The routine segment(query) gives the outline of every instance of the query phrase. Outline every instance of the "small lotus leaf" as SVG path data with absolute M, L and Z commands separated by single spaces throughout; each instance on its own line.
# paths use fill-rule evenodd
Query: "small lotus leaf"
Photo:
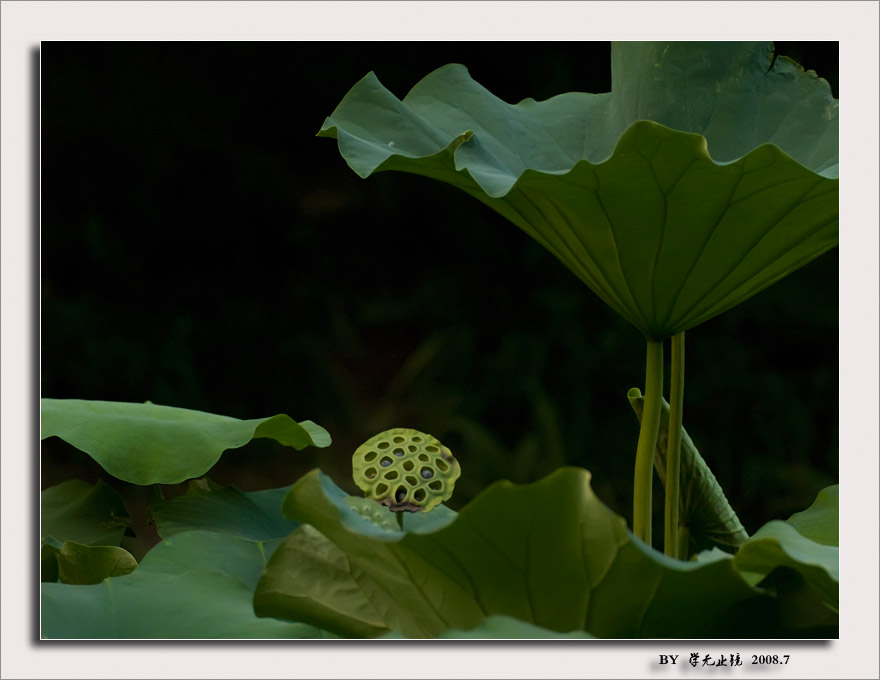
M 121 576 L 130 573 L 136 569 L 137 563 L 135 559 L 129 552 L 118 546 L 93 546 L 80 544 L 72 541 L 65 541 L 57 553 L 58 576 L 61 583 L 82 585 L 97 584 L 107 578 Z

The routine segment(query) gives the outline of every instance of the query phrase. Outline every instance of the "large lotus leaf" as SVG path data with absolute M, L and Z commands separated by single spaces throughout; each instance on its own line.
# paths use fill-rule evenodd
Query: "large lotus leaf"
M 732 307 L 838 244 L 838 105 L 827 84 L 785 58 L 773 61 L 771 43 L 626 43 L 614 45 L 611 94 L 566 93 L 540 103 L 530 99 L 510 106 L 471 79 L 463 65 L 448 65 L 426 76 L 401 102 L 371 73 L 357 83 L 323 124 L 318 136 L 336 137 L 345 162 L 363 178 L 382 170 L 408 171 L 452 183 L 491 207 L 543 244 L 602 299 L 651 339 L 662 339 L 692 327 Z
M 327 634 L 308 625 L 255 617 L 252 606 L 253 590 L 267 559 L 278 541 L 265 543 L 245 540 L 214 532 L 185 532 L 164 540 L 152 549 L 134 572 L 91 585 L 42 584 L 41 605 L 42 638 L 91 639 L 142 638 L 146 639 L 265 638 L 288 638 L 323 637 Z
M 191 493 L 169 501 L 162 501 L 153 505 L 151 512 L 159 535 L 164 538 L 181 532 L 195 530 L 215 531 L 246 539 L 260 541 L 286 537 L 300 524 L 284 517 L 280 509 L 290 486 L 281 488 L 249 492 L 243 492 L 233 487 L 218 488 L 205 492 Z
M 680 467 L 680 525 L 688 530 L 689 538 L 689 554 L 713 547 L 718 547 L 732 553 L 747 539 L 748 535 L 713 474 L 686 431 L 681 429 Z M 665 486 L 668 442 L 669 404 L 664 398 L 661 403 L 661 416 L 657 444 L 654 456 L 654 467 Z M 640 421 L 644 407 L 644 398 L 638 388 L 632 388 L 627 396 Z
M 789 635 L 778 626 L 777 601 L 763 590 L 746 584 L 729 558 L 705 563 L 672 560 L 645 545 L 626 529 L 625 521 L 600 502 L 590 488 L 588 471 L 564 467 L 538 483 L 522 486 L 500 481 L 489 488 L 456 515 L 445 518 L 435 526 L 395 532 L 355 517 L 342 491 L 317 469 L 293 485 L 284 507 L 285 514 L 315 527 L 298 529 L 272 557 L 255 594 L 255 608 L 258 614 L 307 622 L 345 637 L 378 636 L 394 630 L 407 637 L 434 637 L 450 629 L 472 630 L 488 616 L 504 615 L 560 633 L 582 630 L 601 638 L 741 636 L 745 637 Z
M 324 429 L 310 421 L 296 422 L 283 413 L 269 418 L 245 420 L 187 409 L 143 403 L 48 399 L 41 399 L 41 439 L 57 436 L 90 455 L 109 473 L 122 480 L 143 485 L 156 483 L 173 484 L 202 475 L 217 462 L 224 450 L 238 448 L 255 438 L 270 438 L 299 450 L 309 446 L 324 447 L 330 445 L 330 436 Z

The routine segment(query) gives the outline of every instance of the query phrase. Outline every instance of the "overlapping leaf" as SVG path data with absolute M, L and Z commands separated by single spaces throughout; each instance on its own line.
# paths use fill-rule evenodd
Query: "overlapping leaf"
M 323 637 L 327 634 L 311 626 L 255 617 L 252 603 L 253 591 L 267 559 L 278 542 L 249 541 L 221 533 L 192 531 L 178 534 L 164 540 L 151 550 L 132 574 L 105 580 L 95 585 L 70 585 L 44 582 L 41 587 L 41 634 L 43 638 L 86 639 L 138 638 L 142 639 L 283 638 Z
M 322 126 L 318 136 L 335 137 L 345 160 L 362 178 L 382 169 L 412 172 L 453 184 L 490 206 L 544 245 L 601 298 L 648 337 L 658 340 L 691 328 L 741 302 L 838 244 L 838 105 L 827 84 L 785 58 L 772 60 L 772 43 L 623 43 L 613 45 L 611 94 L 566 93 L 541 103 L 528 99 L 516 105 L 506 104 L 470 78 L 464 66 L 450 65 L 433 72 L 416 85 L 402 101 L 385 89 L 372 72 L 354 86 Z
M 493 485 L 455 516 L 444 517 L 435 525 L 399 531 L 375 525 L 350 507 L 345 494 L 320 472 L 313 471 L 293 486 L 283 509 L 288 516 L 310 524 L 295 531 L 273 556 L 255 592 L 255 609 L 259 615 L 302 621 L 347 637 L 378 636 L 395 631 L 407 637 L 435 637 L 450 629 L 473 630 L 488 616 L 503 615 L 562 634 L 580 630 L 602 638 L 663 637 L 810 636 L 812 622 L 804 619 L 796 631 L 781 625 L 776 599 L 768 592 L 746 583 L 730 556 L 708 562 L 682 562 L 668 558 L 644 545 L 628 532 L 624 521 L 596 498 L 589 486 L 589 472 L 565 467 L 537 483 L 519 487 L 506 482 Z
M 269 418 L 244 420 L 187 409 L 143 403 L 48 399 L 41 399 L 41 439 L 57 436 L 90 455 L 109 473 L 122 480 L 143 485 L 156 483 L 173 484 L 202 475 L 214 465 L 225 450 L 238 448 L 255 438 L 270 438 L 299 450 L 309 446 L 324 447 L 330 445 L 330 436 L 324 429 L 310 421 L 296 422 L 283 413 Z
M 758 582 L 782 565 L 799 572 L 809 586 L 819 593 L 823 602 L 836 611 L 839 606 L 839 558 L 838 535 L 839 519 L 838 508 L 839 486 L 835 485 L 821 491 L 815 502 L 807 509 L 794 515 L 786 521 L 774 520 L 761 527 L 751 538 L 744 543 L 734 557 L 735 565 L 752 582 Z
M 181 532 L 194 530 L 215 531 L 250 540 L 262 541 L 285 537 L 298 527 L 298 523 L 284 518 L 281 512 L 282 503 L 290 487 L 250 492 L 243 492 L 233 487 L 218 488 L 207 492 L 190 493 L 175 499 L 154 504 L 150 510 L 159 534 L 164 538 Z
M 41 581 L 51 582 L 59 579 L 66 583 L 96 583 L 107 577 L 128 573 L 135 568 L 136 562 L 133 556 L 120 547 L 129 519 L 123 500 L 116 492 L 100 480 L 94 486 L 79 480 L 69 480 L 41 491 Z

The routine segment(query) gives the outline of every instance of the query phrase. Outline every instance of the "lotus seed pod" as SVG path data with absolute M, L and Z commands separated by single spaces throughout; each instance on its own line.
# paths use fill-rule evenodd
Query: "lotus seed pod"
M 395 428 L 373 436 L 356 450 L 352 458 L 354 482 L 365 492 L 365 496 L 388 507 L 391 511 L 426 512 L 450 498 L 453 492 L 455 482 L 460 475 L 460 465 L 448 448 L 444 447 L 435 437 L 410 428 Z

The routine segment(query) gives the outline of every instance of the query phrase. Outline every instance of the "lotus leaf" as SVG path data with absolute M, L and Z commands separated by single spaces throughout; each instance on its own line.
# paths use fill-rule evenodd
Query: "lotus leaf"
M 94 486 L 80 480 L 71 479 L 41 491 L 41 533 L 44 539 L 49 536 L 60 542 L 70 540 L 87 545 L 119 545 L 129 521 L 124 502 L 117 492 L 100 480 Z
M 41 584 L 41 637 L 74 639 L 93 638 L 195 639 L 216 638 L 281 638 L 324 637 L 325 633 L 308 625 L 256 618 L 252 604 L 253 590 L 267 559 L 278 542 L 249 541 L 221 533 L 194 531 L 174 535 L 162 541 L 148 553 L 134 572 L 93 585 Z
M 108 576 L 126 573 L 136 566 L 134 558 L 119 546 L 130 523 L 125 505 L 118 493 L 100 480 L 93 485 L 80 480 L 69 480 L 41 491 L 41 528 L 41 581 L 62 581 L 72 583 L 95 583 Z
M 209 492 L 190 493 L 169 501 L 161 501 L 153 505 L 151 512 L 159 535 L 164 538 L 184 531 L 199 530 L 215 531 L 250 540 L 263 541 L 285 537 L 298 527 L 298 523 L 285 519 L 281 513 L 282 502 L 288 491 L 289 487 L 250 492 L 243 492 L 233 487 L 222 487 Z
M 131 573 L 137 566 L 136 560 L 129 552 L 118 546 L 92 546 L 80 544 L 72 541 L 65 541 L 58 551 L 56 556 L 59 580 L 63 583 L 85 585 L 99 583 L 106 578 L 119 576 Z
M 836 611 L 839 606 L 839 552 L 838 541 L 839 519 L 838 507 L 839 485 L 834 485 L 821 491 L 812 505 L 804 511 L 795 514 L 786 521 L 774 520 L 764 525 L 741 546 L 734 558 L 735 565 L 752 582 L 759 582 L 779 566 L 786 566 L 800 573 L 808 585 L 821 595 L 822 601 Z
M 659 340 L 687 330 L 736 305 L 838 244 L 838 106 L 827 83 L 783 56 L 774 60 L 772 43 L 613 43 L 611 93 L 566 93 L 541 102 L 528 99 L 511 106 L 472 80 L 464 66 L 451 64 L 430 73 L 400 101 L 371 72 L 355 85 L 324 123 L 318 136 L 334 137 L 346 162 L 361 178 L 381 170 L 399 170 L 427 176 L 455 185 L 501 214 L 546 247 L 602 299 L 650 339 Z
M 310 446 L 324 447 L 330 445 L 330 436 L 324 429 L 310 421 L 296 422 L 283 413 L 269 418 L 244 420 L 198 411 L 155 404 L 53 399 L 43 398 L 41 402 L 41 439 L 57 436 L 90 455 L 110 474 L 122 480 L 142 485 L 158 483 L 173 484 L 202 475 L 218 461 L 224 450 L 241 447 L 252 439 L 262 437 L 274 439 L 282 444 L 300 449 Z
M 451 629 L 472 630 L 490 616 L 505 616 L 558 633 L 581 631 L 603 638 L 694 636 L 813 636 L 812 626 L 825 624 L 805 617 L 798 632 L 780 625 L 776 597 L 744 580 L 730 555 L 715 560 L 685 562 L 665 557 L 632 536 L 623 520 L 603 504 L 591 490 L 588 471 L 564 467 L 539 482 L 521 486 L 502 481 L 491 486 L 459 512 L 418 530 L 396 531 L 374 524 L 346 504 L 347 495 L 316 469 L 294 484 L 284 506 L 285 515 L 308 524 L 295 531 L 273 555 L 255 592 L 254 606 L 258 615 L 304 622 L 346 637 L 379 636 L 395 631 L 405 637 L 435 637 Z

